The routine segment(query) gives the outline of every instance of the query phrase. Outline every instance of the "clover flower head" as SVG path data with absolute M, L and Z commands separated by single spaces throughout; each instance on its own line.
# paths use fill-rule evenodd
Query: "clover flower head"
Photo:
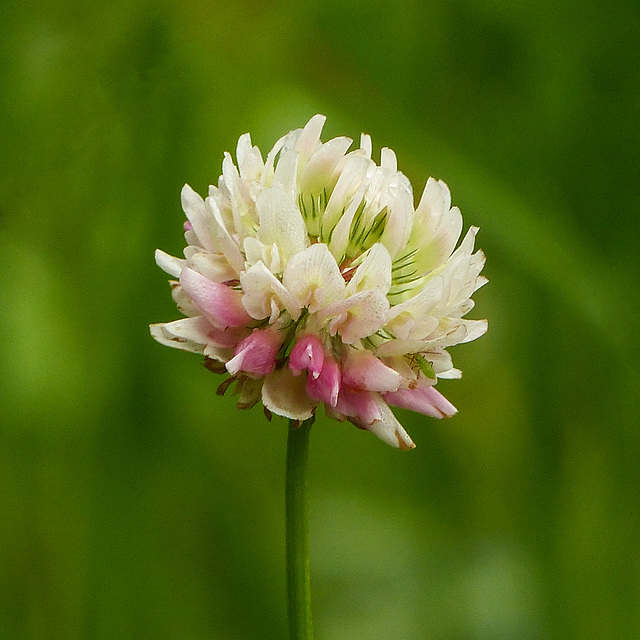
M 471 227 L 456 249 L 462 230 L 462 218 L 444 182 L 429 178 L 416 208 L 409 180 L 398 170 L 394 151 L 382 148 L 379 165 L 372 160 L 370 137 L 362 134 L 359 148 L 349 151 L 353 140 L 341 136 L 323 143 L 319 140 L 326 117 L 317 114 L 301 129 L 290 132 L 277 142 L 265 159 L 246 133 L 237 141 L 236 162 L 226 153 L 217 186 L 211 186 L 204 200 L 187 185 L 182 189 L 182 205 L 186 215 L 184 259 L 156 250 L 156 263 L 171 276 L 172 297 L 185 317 L 174 322 L 150 325 L 152 336 L 161 344 L 205 355 L 205 365 L 214 372 L 228 374 L 218 389 L 221 394 L 234 384 L 239 408 L 250 408 L 261 400 L 266 412 L 301 421 L 311 418 L 321 403 L 330 417 L 349 421 L 397 448 L 414 448 L 413 442 L 388 406 L 407 408 L 437 418 L 452 416 L 457 410 L 434 388 L 439 378 L 460 378 L 447 349 L 455 344 L 473 341 L 487 330 L 487 321 L 464 318 L 474 305 L 470 295 L 487 281 L 480 275 L 485 259 L 481 251 L 473 252 L 477 228 Z

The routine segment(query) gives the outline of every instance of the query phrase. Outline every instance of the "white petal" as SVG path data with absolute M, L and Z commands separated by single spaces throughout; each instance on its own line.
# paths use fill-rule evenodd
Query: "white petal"
M 407 301 L 392 307 L 389 314 L 390 319 L 385 328 L 398 338 L 405 340 L 411 338 L 420 338 L 432 332 L 437 324 L 437 320 L 431 313 L 442 299 L 444 290 L 444 279 L 439 275 L 426 283 L 422 291 Z
M 393 184 L 388 187 L 385 199 L 388 212 L 385 228 L 380 241 L 388 250 L 392 258 L 396 257 L 405 247 L 410 237 L 413 225 L 413 197 L 409 182 L 405 179 L 400 179 L 397 184 Z M 397 178 L 404 178 L 403 174 L 396 173 Z
M 300 314 L 300 307 L 297 303 L 294 296 L 283 285 L 266 267 L 263 262 L 259 261 L 239 276 L 243 291 L 242 304 L 252 318 L 263 319 L 274 315 L 273 303 L 276 302 L 276 308 L 281 311 L 285 307 L 296 321 Z
M 300 307 L 308 307 L 310 313 L 315 313 L 324 306 L 342 298 L 345 290 L 345 283 L 335 260 L 324 243 L 316 243 L 292 257 L 284 271 L 283 278 L 283 283 L 286 288 L 296 299 Z
M 239 137 L 236 149 L 236 155 L 237 161 L 239 166 L 243 164 L 252 152 L 252 147 L 251 138 L 249 133 L 245 133 Z
M 178 282 L 174 281 L 170 281 L 171 287 L 171 295 L 178 309 L 183 315 L 192 317 L 202 315 L 201 310 L 197 307 Z
M 462 376 L 462 371 L 456 368 L 452 368 L 448 370 L 437 374 L 438 379 L 460 379 Z
M 467 331 L 465 337 L 459 343 L 465 343 L 470 342 L 480 337 L 485 334 L 488 328 L 488 324 L 486 319 L 480 320 L 474 320 L 464 319 L 460 321 L 465 327 Z
M 244 258 L 240 250 L 236 241 L 231 235 L 224 221 L 218 204 L 214 198 L 208 197 L 205 202 L 206 207 L 211 213 L 216 240 L 219 247 L 220 252 L 224 254 L 231 266 L 238 272 L 244 268 Z
M 266 377 L 262 389 L 262 402 L 267 409 L 276 414 L 288 418 L 298 420 L 305 420 L 311 417 L 314 409 L 318 403 L 310 399 L 306 392 L 306 376 L 294 376 L 288 367 L 283 367 Z
M 400 384 L 400 388 L 406 388 L 417 382 L 418 375 L 411 367 L 406 357 L 405 358 L 405 351 L 403 354 L 383 358 L 384 363 L 399 373 L 402 379 Z M 380 354 L 376 351 L 379 356 Z
M 280 250 L 280 254 L 287 260 L 297 253 L 302 251 L 308 246 L 308 236 L 306 226 L 302 215 L 291 197 L 281 190 L 273 187 L 265 190 L 258 196 L 256 204 L 260 221 L 260 226 L 257 238 L 266 244 L 276 243 Z
M 452 255 L 452 258 L 457 256 L 460 254 L 470 254 L 472 253 L 475 241 L 475 238 L 479 230 L 479 228 L 475 226 L 471 226 L 468 230 L 460 245 Z
M 251 266 L 261 260 L 270 272 L 274 274 L 278 274 L 282 272 L 282 263 L 277 244 L 270 244 L 266 245 L 255 237 L 247 237 L 244 241 L 244 246 L 246 266 Z
M 160 323 L 150 325 L 150 331 L 153 338 L 161 344 L 171 347 L 187 351 L 198 353 L 203 353 L 204 348 L 208 341 L 208 331 L 211 327 L 203 317 L 184 318 L 170 323 Z
M 354 217 L 357 211 L 360 207 L 366 190 L 366 186 L 362 186 L 352 199 L 349 205 L 342 215 L 333 229 L 329 243 L 330 250 L 336 260 L 342 262 L 348 249 L 350 237 L 350 233 Z
M 252 181 L 259 181 L 261 177 L 264 167 L 264 163 L 258 146 L 252 146 L 250 135 L 247 133 L 239 137 L 236 153 L 237 162 L 240 174 L 243 180 Z
M 389 304 L 385 295 L 378 288 L 358 293 L 344 300 L 336 302 L 322 309 L 319 314 L 319 320 L 331 320 L 329 327 L 331 335 L 339 333 L 344 343 L 351 344 L 376 332 L 385 324 L 388 318 Z
M 157 265 L 168 274 L 174 277 L 178 278 L 182 270 L 186 265 L 186 260 L 177 258 L 170 255 L 159 249 L 156 249 L 155 254 L 155 260 Z
M 375 166 L 372 161 L 361 156 L 347 156 L 341 171 L 340 176 L 329 199 L 323 218 L 322 225 L 323 237 L 328 235 L 333 228 L 337 223 L 351 202 L 352 197 L 358 192 L 364 181 L 368 170 Z
M 271 182 L 273 177 L 273 169 L 276 155 L 280 152 L 290 135 L 291 134 L 286 134 L 277 141 L 274 146 L 268 154 L 265 163 L 265 167 L 262 174 L 261 181 L 262 185 L 267 187 L 271 186 Z
M 237 272 L 233 269 L 224 255 L 215 253 L 201 252 L 197 252 L 190 255 L 188 262 L 193 269 L 203 275 L 210 280 L 220 283 L 226 282 L 237 278 Z
M 432 236 L 449 210 L 451 201 L 450 193 L 446 184 L 442 181 L 437 181 L 431 177 L 427 181 L 419 204 L 416 210 L 415 215 L 423 220 L 425 232 Z
M 230 348 L 221 347 L 213 344 L 208 344 L 204 349 L 203 354 L 208 357 L 223 363 L 225 363 L 233 357 L 234 350 Z
M 457 207 L 450 208 L 451 198 L 446 183 L 429 178 L 414 216 L 414 231 L 410 242 L 411 246 L 420 249 L 414 260 L 419 268 L 428 272 L 440 266 L 451 254 L 460 236 L 462 229 L 462 215 Z
M 442 372 L 449 371 L 453 366 L 452 360 L 450 355 L 445 349 L 435 349 L 423 353 L 423 355 L 431 364 L 435 373 L 439 375 Z
M 423 340 L 409 339 L 411 340 L 392 339 L 380 345 L 376 350 L 377 355 L 382 358 L 398 356 L 409 354 L 418 353 L 425 350 L 427 347 Z
M 360 141 L 360 147 L 364 152 L 366 157 L 370 159 L 372 154 L 372 143 L 371 138 L 369 134 L 362 133 Z
M 335 176 L 337 166 L 353 141 L 349 138 L 344 137 L 340 137 L 331 140 L 324 144 L 316 150 L 305 165 L 300 175 L 299 181 L 300 191 L 304 193 L 320 194 L 325 187 L 329 192 L 333 188 L 337 177 Z
M 407 450 L 415 448 L 415 444 L 395 416 L 384 400 L 377 394 L 373 394 L 382 418 L 381 420 L 366 426 L 366 428 L 392 447 Z
M 388 251 L 382 244 L 376 243 L 367 251 L 362 261 L 355 272 L 347 287 L 347 295 L 351 295 L 357 292 L 375 288 L 380 289 L 385 295 L 388 293 L 391 283 L 391 277 L 392 261 Z
M 391 149 L 384 146 L 381 150 L 381 157 L 380 166 L 391 171 L 396 172 L 397 170 L 397 158 L 395 152 Z
M 211 236 L 210 217 L 205 208 L 203 199 L 188 185 L 185 184 L 181 192 L 181 197 L 182 207 L 198 239 L 203 247 L 209 250 L 213 250 L 213 245 Z
M 282 150 L 275 172 L 272 186 L 280 189 L 288 195 L 293 201 L 296 196 L 298 161 L 298 154 L 292 149 Z
M 320 136 L 326 120 L 326 116 L 318 114 L 311 118 L 302 130 L 295 144 L 294 149 L 300 157 L 304 164 L 316 149 L 320 143 Z

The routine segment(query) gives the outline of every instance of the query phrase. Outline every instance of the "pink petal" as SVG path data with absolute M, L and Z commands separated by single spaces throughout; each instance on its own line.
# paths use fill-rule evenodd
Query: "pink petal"
M 309 397 L 315 400 L 323 402 L 332 407 L 336 407 L 341 387 L 341 374 L 340 369 L 336 361 L 331 357 L 325 357 L 323 366 L 321 371 L 316 379 L 311 375 L 307 377 L 306 390 Z
M 279 333 L 271 329 L 255 330 L 237 345 L 234 352 L 234 357 L 226 363 L 227 370 L 233 375 L 242 372 L 249 375 L 262 376 L 270 374 L 274 369 L 277 354 L 282 343 Z
M 343 366 L 343 382 L 351 388 L 380 392 L 396 391 L 399 387 L 401 382 L 401 377 L 398 372 L 382 363 L 371 351 L 358 351 L 354 349 L 350 349 Z
M 242 340 L 246 338 L 250 330 L 245 327 L 232 327 L 225 329 L 218 329 L 214 327 L 211 327 L 208 332 L 208 343 L 223 348 L 235 348 Z
M 241 302 L 242 292 L 234 290 L 223 284 L 214 282 L 190 268 L 184 268 L 181 274 L 180 283 L 184 290 L 215 326 L 221 329 L 241 326 L 251 321 Z
M 324 350 L 321 342 L 317 335 L 311 333 L 302 336 L 298 339 L 291 352 L 289 358 L 289 367 L 296 377 L 304 370 L 308 370 L 313 379 L 317 379 L 321 373 L 324 362 Z
M 339 413 L 349 417 L 354 418 L 359 425 L 365 428 L 375 421 L 379 421 L 382 417 L 374 397 L 374 394 L 368 391 L 361 391 L 342 386 L 336 407 L 336 409 Z
M 452 417 L 458 410 L 441 394 L 433 387 L 429 386 L 412 389 L 401 389 L 397 391 L 384 394 L 384 399 L 388 404 L 415 411 L 437 418 Z

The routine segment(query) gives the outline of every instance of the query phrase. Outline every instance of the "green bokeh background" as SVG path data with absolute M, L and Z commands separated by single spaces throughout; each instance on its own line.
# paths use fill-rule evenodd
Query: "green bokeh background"
M 163 274 L 153 263 L 156 246 L 176 255 L 182 248 L 180 189 L 185 181 L 203 194 L 220 173 L 222 155 L 247 130 L 265 153 L 278 137 L 320 111 L 328 116 L 325 137 L 371 133 L 375 148 L 391 146 L 418 193 L 429 175 L 445 179 L 468 224 L 479 224 L 490 284 L 479 292 L 473 316 L 490 318 L 488 336 L 452 351 L 464 378 L 440 385 L 461 412 L 444 423 L 399 411 L 418 448 L 403 454 L 348 425 L 319 420 L 312 432 L 311 469 L 314 612 L 318 640 L 640 639 L 639 259 L 640 225 L 640 6 L 636 0 L 565 2 L 412 1 L 240 2 L 39 2 L 4 0 L 0 31 L 0 639 L 264 640 L 285 638 L 283 495 L 286 422 L 266 423 L 259 409 L 236 413 L 232 399 L 215 396 L 216 378 L 200 366 L 198 357 L 160 347 L 148 335 L 147 324 L 178 318 Z

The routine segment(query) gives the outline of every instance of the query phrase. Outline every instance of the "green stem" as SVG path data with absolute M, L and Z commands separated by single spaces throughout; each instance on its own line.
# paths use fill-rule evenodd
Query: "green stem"
M 309 541 L 309 509 L 307 471 L 309 436 L 312 420 L 308 420 L 296 427 L 294 421 L 290 422 L 287 447 L 286 496 L 285 502 L 286 510 L 286 552 L 288 608 L 290 631 L 290 640 L 313 640 L 310 589 Z

